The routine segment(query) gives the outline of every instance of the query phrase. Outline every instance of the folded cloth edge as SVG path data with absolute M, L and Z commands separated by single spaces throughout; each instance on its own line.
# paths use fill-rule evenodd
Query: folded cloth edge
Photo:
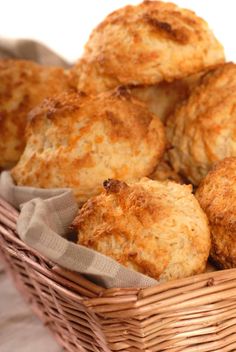
M 157 284 L 157 281 L 149 277 L 125 267 L 109 257 L 83 246 L 72 243 L 64 238 L 66 230 L 73 220 L 77 213 L 78 207 L 72 192 L 70 189 L 39 189 L 30 187 L 16 186 L 13 182 L 10 173 L 5 171 L 0 176 L 0 195 L 14 206 L 20 207 L 21 211 L 17 223 L 17 231 L 22 240 L 41 254 L 53 262 L 67 269 L 86 275 L 93 281 L 102 286 L 107 288 L 122 287 L 149 287 Z

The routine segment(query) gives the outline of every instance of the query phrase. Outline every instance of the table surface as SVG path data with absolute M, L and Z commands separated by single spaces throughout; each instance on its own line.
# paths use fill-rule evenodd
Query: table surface
M 0 352 L 40 352 L 44 351 L 49 352 L 62 352 L 62 350 L 53 339 L 47 330 L 37 318 L 33 314 L 13 285 L 12 281 L 6 274 L 1 263 L 0 264 L 0 295 L 1 293 L 0 302 Z

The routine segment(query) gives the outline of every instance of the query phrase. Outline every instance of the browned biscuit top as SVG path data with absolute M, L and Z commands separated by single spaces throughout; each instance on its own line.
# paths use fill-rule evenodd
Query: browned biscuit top
M 208 27 L 207 23 L 191 11 L 180 8 L 174 4 L 157 1 L 146 1 L 136 6 L 126 6 L 112 13 L 99 25 L 93 31 L 87 43 L 83 57 L 73 70 L 78 71 L 78 88 L 90 92 L 99 92 L 113 88 L 118 85 L 145 85 L 156 84 L 162 81 L 172 81 L 200 71 L 211 66 L 224 61 L 224 53 L 222 47 Z
M 118 89 L 112 92 L 106 92 L 96 96 L 88 96 L 82 93 L 65 93 L 55 97 L 46 99 L 29 114 L 30 120 L 27 130 L 27 146 L 17 166 L 13 169 L 12 174 L 17 184 L 46 188 L 55 187 L 69 187 L 73 189 L 78 202 L 86 201 L 92 195 L 99 193 L 104 179 L 111 177 L 126 180 L 133 180 L 150 174 L 164 153 L 165 147 L 165 132 L 161 121 L 147 110 L 146 106 L 135 99 L 126 91 Z
M 105 191 L 96 197 L 89 199 L 82 208 L 74 222 L 74 225 L 78 231 L 78 240 L 80 244 L 87 246 L 113 258 L 122 264 L 128 267 L 161 280 L 169 280 L 183 277 L 202 272 L 205 268 L 210 246 L 210 237 L 207 220 L 197 201 L 191 193 L 191 187 L 171 182 L 158 182 L 146 178 L 136 183 L 129 184 L 116 180 L 108 180 L 104 183 Z
M 227 157 L 236 156 L 236 145 L 235 141 L 236 131 L 236 111 L 235 107 L 236 99 L 236 65 L 232 63 L 228 63 L 219 66 L 208 73 L 203 77 L 201 82 L 191 94 L 187 101 L 183 102 L 168 119 L 167 124 L 167 132 L 169 143 L 173 146 L 169 153 L 170 159 L 175 171 L 179 172 L 189 179 L 193 183 L 197 185 L 208 172 L 214 163 Z

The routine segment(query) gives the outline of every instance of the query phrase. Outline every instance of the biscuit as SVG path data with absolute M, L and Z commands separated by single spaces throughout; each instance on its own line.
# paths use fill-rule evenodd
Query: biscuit
M 98 93 L 122 85 L 150 85 L 157 84 L 163 81 L 173 81 L 201 71 L 216 64 L 224 62 L 224 50 L 209 28 L 207 23 L 190 10 L 182 9 L 173 4 L 159 1 L 146 1 L 136 6 L 128 6 L 121 8 L 107 16 L 103 22 L 94 29 L 86 45 L 84 54 L 75 67 L 78 77 L 78 89 L 91 93 Z
M 101 190 L 104 179 L 111 177 L 123 180 L 133 180 L 149 175 L 161 159 L 165 149 L 165 134 L 162 122 L 155 116 L 149 112 L 145 105 L 131 97 L 128 92 L 122 89 L 90 97 L 80 93 L 66 93 L 54 98 L 47 99 L 30 113 L 30 122 L 27 129 L 27 144 L 24 152 L 19 162 L 13 170 L 12 175 L 18 185 L 26 185 L 36 187 L 49 188 L 58 187 L 63 188 L 67 187 L 72 188 L 79 203 L 86 201 L 89 197 L 98 194 Z
M 188 98 L 192 91 L 199 83 L 203 74 L 204 73 L 198 73 L 200 74 L 192 75 L 180 80 L 176 80 L 172 82 L 168 82 L 164 81 L 157 85 L 130 87 L 130 90 L 132 95 L 145 103 L 151 112 L 158 116 L 164 123 L 169 115 L 174 112 L 177 105 L 183 101 Z
M 69 88 L 69 79 L 66 72 L 62 68 L 48 67 L 44 67 L 30 61 L 16 60 L 9 60 L 0 60 L 0 168 L 9 168 L 15 164 L 19 159 L 25 145 L 24 133 L 27 119 L 27 115 L 29 111 L 46 97 L 60 92 Z
M 210 233 L 206 216 L 191 191 L 191 186 L 181 185 L 171 181 L 159 182 L 144 178 L 138 182 L 129 184 L 115 180 L 108 180 L 104 183 L 105 191 L 99 195 L 88 200 L 81 209 L 73 224 L 74 228 L 78 231 L 78 243 L 111 257 L 128 268 L 135 270 L 159 280 L 163 281 L 187 277 L 204 271 L 209 253 L 210 247 Z
M 201 84 L 197 86 L 188 99 L 189 100 L 183 102 L 167 120 L 167 134 L 168 140 L 172 147 L 168 153 L 169 159 L 175 171 L 180 173 L 196 185 L 205 177 L 214 163 L 227 157 L 232 156 L 236 156 L 236 145 L 235 141 L 236 129 L 236 64 L 228 63 L 219 66 L 205 75 L 202 80 Z
M 212 245 L 210 254 L 215 263 L 220 267 L 226 269 L 236 267 L 236 244 L 235 240 L 236 232 L 236 157 L 231 157 L 217 163 L 216 165 L 201 182 L 196 194 L 196 196 L 201 206 L 207 215 L 210 223 L 212 241 Z

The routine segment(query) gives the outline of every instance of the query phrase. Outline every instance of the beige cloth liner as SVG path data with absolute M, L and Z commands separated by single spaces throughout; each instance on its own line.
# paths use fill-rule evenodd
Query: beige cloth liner
M 66 61 L 55 53 L 50 49 L 43 44 L 34 41 L 29 39 L 11 39 L 0 37 L 0 58 L 7 58 L 18 59 L 31 60 L 39 63 L 43 65 L 68 67 L 70 65 Z

